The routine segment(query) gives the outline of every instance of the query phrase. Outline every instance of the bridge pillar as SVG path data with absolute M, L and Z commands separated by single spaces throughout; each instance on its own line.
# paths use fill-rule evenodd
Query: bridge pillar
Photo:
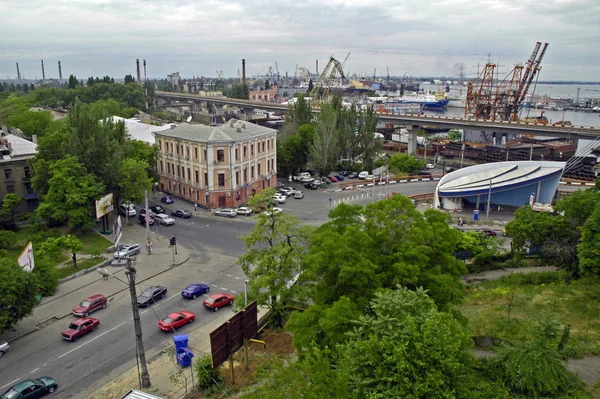
M 243 108 L 244 119 L 247 121 L 251 121 L 253 112 L 253 109 Z
M 215 104 L 215 115 L 219 116 L 223 116 L 224 114 L 224 105 L 222 104 Z
M 408 154 L 416 154 L 417 146 L 417 138 L 418 126 L 412 126 L 408 131 Z

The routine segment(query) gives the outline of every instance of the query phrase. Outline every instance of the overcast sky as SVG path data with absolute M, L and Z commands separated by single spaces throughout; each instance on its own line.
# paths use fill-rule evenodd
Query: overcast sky
M 73 73 L 79 78 L 108 75 L 121 79 L 127 74 L 136 75 L 135 60 L 147 59 L 147 77 L 158 78 L 177 71 L 184 77 L 205 76 L 216 77 L 216 70 L 222 70 L 224 76 L 237 76 L 242 57 L 246 59 L 247 75 L 264 74 L 278 62 L 280 74 L 294 75 L 296 64 L 314 72 L 316 58 L 322 71 L 331 55 L 342 61 L 351 52 L 344 69 L 354 73 L 385 75 L 388 67 L 390 75 L 429 76 L 459 76 L 459 64 L 465 65 L 465 77 L 475 77 L 478 63 L 485 64 L 490 53 L 493 62 L 499 62 L 501 73 L 507 74 L 515 63 L 527 61 L 537 40 L 551 43 L 542 62 L 541 80 L 583 80 L 600 81 L 600 0 L 361 0 L 109 0 L 0 0 L 0 79 L 16 77 L 16 61 L 25 78 L 41 77 L 40 59 L 44 60 L 47 78 L 58 77 L 57 60 L 62 62 L 63 78 Z

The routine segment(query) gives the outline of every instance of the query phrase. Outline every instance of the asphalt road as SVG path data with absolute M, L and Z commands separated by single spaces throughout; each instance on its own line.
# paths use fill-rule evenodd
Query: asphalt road
M 59 380 L 59 389 L 54 398 L 83 398 L 90 385 L 108 382 L 110 376 L 120 369 L 131 367 L 130 362 L 135 359 L 135 338 L 128 290 L 111 298 L 108 308 L 91 315 L 101 320 L 100 328 L 75 342 L 64 341 L 59 334 L 70 324 L 71 317 L 52 322 L 39 330 L 18 340 L 0 361 L 0 393 L 19 380 L 47 375 Z M 140 309 L 145 349 L 166 347 L 172 340 L 172 334 L 164 333 L 157 328 L 157 321 L 172 311 L 189 310 L 197 314 L 196 322 L 183 328 L 183 333 L 199 327 L 216 315 L 203 309 L 201 297 L 194 301 L 184 300 L 179 291 L 191 282 L 204 282 L 211 285 L 211 292 L 225 291 L 235 294 L 243 291 L 245 277 L 235 260 L 244 250 L 244 243 L 237 237 L 250 233 L 256 222 L 256 217 L 242 217 L 228 218 L 212 216 L 208 211 L 187 219 L 176 218 L 173 226 L 151 227 L 151 237 L 161 239 L 176 236 L 179 244 L 184 246 L 191 252 L 191 259 L 181 266 L 147 281 L 138 288 L 138 292 L 151 285 L 162 285 L 168 288 L 168 297 L 149 309 Z M 366 196 L 367 192 L 352 190 L 334 192 L 331 186 L 324 190 L 306 190 L 298 183 L 285 183 L 305 191 L 305 198 L 297 200 L 291 197 L 279 207 L 308 224 L 318 225 L 326 221 L 331 209 L 329 199 L 333 201 L 354 196 L 348 203 L 364 205 L 385 196 L 385 188 L 378 187 L 371 191 L 374 197 Z M 401 192 L 407 195 L 430 192 L 434 190 L 436 182 L 416 182 L 388 187 L 390 192 Z M 96 293 L 81 289 L 81 299 Z M 163 205 L 168 212 L 177 208 L 177 202 L 172 205 Z M 66 306 L 75 307 L 77 302 Z

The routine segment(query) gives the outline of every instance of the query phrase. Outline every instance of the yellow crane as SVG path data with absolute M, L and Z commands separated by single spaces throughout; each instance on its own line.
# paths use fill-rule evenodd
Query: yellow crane
M 345 75 L 343 69 L 343 64 L 341 63 L 332 56 L 331 55 L 329 61 L 323 70 L 318 81 L 313 83 L 313 88 L 310 93 L 311 100 L 314 105 L 317 105 L 323 102 L 327 102 L 330 98 L 331 94 L 331 88 L 340 87 Z M 350 52 L 344 61 L 344 64 L 346 62 L 350 54 Z

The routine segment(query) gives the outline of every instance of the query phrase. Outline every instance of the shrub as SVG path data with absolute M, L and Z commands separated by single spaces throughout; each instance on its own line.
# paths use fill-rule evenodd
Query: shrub
M 200 389 L 206 389 L 220 382 L 221 378 L 218 369 L 213 370 L 212 364 L 212 360 L 210 356 L 207 355 L 200 358 L 196 361 L 195 365 L 198 381 L 198 385 Z

